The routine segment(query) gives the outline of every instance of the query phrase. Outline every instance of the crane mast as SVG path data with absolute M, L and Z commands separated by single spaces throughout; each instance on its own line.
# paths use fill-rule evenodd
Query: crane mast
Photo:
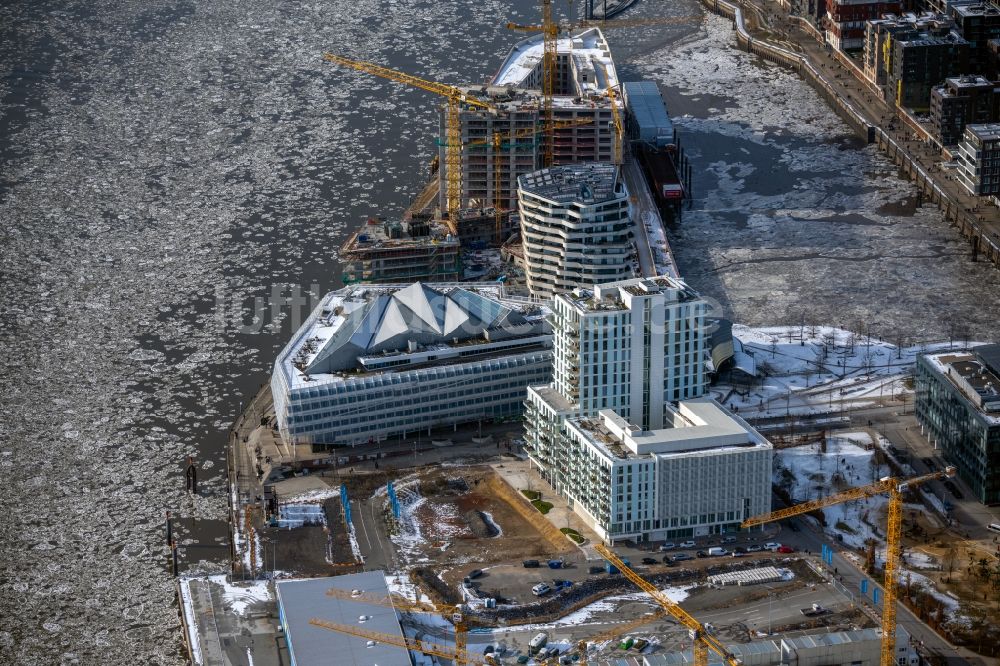
M 896 603 L 897 571 L 900 551 L 903 493 L 909 487 L 916 486 L 928 481 L 954 476 L 957 468 L 950 466 L 944 470 L 902 480 L 891 477 L 886 477 L 872 484 L 850 489 L 828 496 L 746 519 L 740 526 L 745 528 L 772 522 L 848 501 L 866 498 L 885 493 L 889 495 L 886 535 L 886 554 L 884 572 L 884 602 L 882 616 L 882 639 L 880 657 L 880 666 L 895 666 Z

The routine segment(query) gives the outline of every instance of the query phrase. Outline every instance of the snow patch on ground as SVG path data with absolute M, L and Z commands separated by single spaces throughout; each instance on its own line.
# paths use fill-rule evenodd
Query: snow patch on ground
M 234 612 L 240 615 L 244 615 L 247 609 L 252 605 L 274 600 L 269 581 L 263 580 L 238 585 L 228 582 L 226 574 L 209 576 L 208 580 L 223 587 L 223 599 Z
M 498 538 L 503 536 L 503 531 L 499 524 L 495 522 L 494 518 L 490 512 L 482 511 L 482 515 L 489 526 L 494 529 L 497 533 L 494 538 Z
M 829 437 L 825 453 L 821 452 L 819 443 L 775 451 L 773 483 L 787 489 L 796 503 L 819 498 L 847 488 L 871 483 L 888 474 L 888 467 L 882 464 L 877 470 L 872 464 L 874 450 L 871 438 L 865 433 L 847 433 Z M 884 539 L 884 516 L 887 499 L 881 496 L 842 503 L 822 509 L 826 519 L 826 533 L 843 538 L 843 543 L 854 548 L 863 548 L 867 539 Z
M 184 619 L 187 631 L 187 637 L 191 652 L 193 662 L 196 666 L 200 666 L 203 662 L 202 653 L 198 635 L 196 619 L 194 611 L 190 588 L 190 578 L 182 578 L 179 583 Z
M 622 603 L 631 602 L 647 602 L 654 607 L 655 604 L 645 592 L 631 593 L 611 596 L 587 605 L 551 623 L 523 625 L 518 625 L 517 630 L 522 631 L 542 631 L 554 629 L 559 627 L 576 626 L 598 621 L 597 614 L 602 613 L 613 613 Z M 660 591 L 676 603 L 680 603 L 688 597 L 693 586 L 685 587 L 669 587 Z

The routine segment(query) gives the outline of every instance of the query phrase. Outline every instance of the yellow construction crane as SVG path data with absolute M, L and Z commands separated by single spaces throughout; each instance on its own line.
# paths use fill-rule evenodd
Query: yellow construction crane
M 694 666 L 708 666 L 708 650 L 713 651 L 722 658 L 724 662 L 732 666 L 740 666 L 741 662 L 733 655 L 727 651 L 725 646 L 720 641 L 707 631 L 701 623 L 683 609 L 655 586 L 644 579 L 635 572 L 603 544 L 599 544 L 594 547 L 598 553 L 616 567 L 630 581 L 648 594 L 667 612 L 687 628 L 693 640 Z
M 541 0 L 542 16 L 542 25 L 522 25 L 514 23 L 508 23 L 506 27 L 512 30 L 531 32 L 541 32 L 543 39 L 542 84 L 542 95 L 543 101 L 542 116 L 545 138 L 543 160 L 543 167 L 551 166 L 554 153 L 553 137 L 554 127 L 553 103 L 555 80 L 557 73 L 557 53 L 558 37 L 562 28 L 552 17 L 552 11 L 551 0 Z
M 423 603 L 415 602 L 396 596 L 389 597 L 344 590 L 337 588 L 331 588 L 326 591 L 327 596 L 343 600 L 393 608 L 400 611 L 437 614 L 451 621 L 455 628 L 455 647 L 452 656 L 457 666 L 469 663 L 467 651 L 467 633 L 468 629 L 462 609 L 456 606 L 444 605 L 439 605 L 435 608 Z
M 544 167 L 551 166 L 554 156 L 554 125 L 553 98 L 555 94 L 555 82 L 558 72 L 558 38 L 562 32 L 582 28 L 596 27 L 606 29 L 694 23 L 705 21 L 705 15 L 687 16 L 670 18 L 602 21 L 592 20 L 579 21 L 568 24 L 561 24 L 553 20 L 552 13 L 551 0 L 541 0 L 542 20 L 541 25 L 523 25 L 511 22 L 505 25 L 508 29 L 526 32 L 540 32 L 543 38 L 542 81 L 542 115 L 545 134 Z M 618 114 L 613 93 L 609 93 L 612 105 L 613 113 Z M 616 127 L 620 125 L 620 118 L 616 118 Z
M 427 80 L 372 63 L 353 60 L 326 52 L 323 57 L 333 63 L 393 81 L 405 84 L 442 96 L 447 100 L 446 125 L 445 162 L 447 184 L 446 200 L 448 217 L 454 227 L 457 223 L 458 212 L 461 208 L 462 184 L 462 151 L 460 113 L 462 104 L 495 111 L 494 107 L 488 103 L 467 95 L 460 89 L 454 86 Z
M 454 661 L 456 664 L 463 663 L 475 666 L 485 666 L 485 662 L 479 661 L 474 659 L 470 661 L 467 656 L 461 663 L 456 651 L 444 646 L 425 640 L 394 635 L 365 629 L 349 625 L 339 624 L 316 618 L 308 620 L 311 625 L 330 630 L 355 636 L 377 642 L 440 657 Z
M 613 85 L 608 71 L 606 67 L 603 63 L 599 63 L 604 73 L 607 85 L 606 89 L 606 93 L 611 103 L 612 114 L 615 131 L 615 138 L 613 154 L 613 163 L 616 165 L 621 165 L 623 161 L 624 127 L 623 121 L 617 103 L 617 94 Z
M 482 139 L 469 142 L 464 145 L 468 146 L 492 144 L 494 160 L 494 203 L 496 232 L 498 245 L 501 239 L 502 225 L 502 218 L 509 205 L 502 196 L 502 150 L 505 142 L 508 148 L 512 149 L 516 148 L 516 140 L 533 136 L 543 132 L 544 128 L 530 127 L 514 131 L 505 136 L 498 132 L 493 133 L 492 140 Z M 593 118 L 582 118 L 565 121 L 558 121 L 554 123 L 554 129 L 564 129 L 593 123 Z
M 949 466 L 945 470 L 903 480 L 888 476 L 873 484 L 854 488 L 822 498 L 746 519 L 741 526 L 745 528 L 759 525 L 798 515 L 851 500 L 862 499 L 885 493 L 889 495 L 884 576 L 884 603 L 882 615 L 882 637 L 880 666 L 895 666 L 896 600 L 896 571 L 900 553 L 902 509 L 902 494 L 906 489 L 931 480 L 954 476 L 956 467 Z

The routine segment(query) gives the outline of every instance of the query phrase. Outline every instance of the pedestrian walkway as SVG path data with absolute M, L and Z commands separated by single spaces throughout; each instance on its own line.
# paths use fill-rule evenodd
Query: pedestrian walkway
M 532 469 L 529 462 L 519 460 L 491 465 L 502 481 L 510 487 L 514 496 L 508 500 L 516 507 L 520 505 L 528 509 L 527 513 L 523 513 L 524 517 L 537 523 L 537 518 L 543 518 L 553 529 L 547 531 L 553 534 L 552 538 L 557 540 L 561 538 L 572 544 L 568 538 L 559 531 L 563 528 L 570 528 L 575 530 L 587 539 L 587 543 L 578 547 L 587 560 L 603 560 L 592 548 L 597 543 L 601 543 L 601 539 L 569 506 L 565 499 L 560 495 Z M 520 491 L 530 490 L 540 492 L 542 500 L 552 504 L 551 509 L 544 516 L 533 507 Z

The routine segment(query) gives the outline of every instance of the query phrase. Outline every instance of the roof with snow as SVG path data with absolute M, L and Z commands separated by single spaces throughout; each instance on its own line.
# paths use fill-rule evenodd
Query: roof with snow
M 394 608 L 338 599 L 326 595 L 327 589 L 336 588 L 348 591 L 361 590 L 371 596 L 386 597 L 390 593 L 382 570 L 340 576 L 299 580 L 282 580 L 275 583 L 281 622 L 294 663 L 298 666 L 326 666 L 334 661 L 338 664 L 348 665 L 411 666 L 407 650 L 378 642 L 370 647 L 367 639 L 311 625 L 308 620 L 315 618 L 338 624 L 394 635 L 402 640 L 403 632 Z
M 351 368 L 356 365 L 358 356 L 382 351 L 406 349 L 410 343 L 425 344 L 447 340 L 465 340 L 479 336 L 489 328 L 524 324 L 524 317 L 495 300 L 462 288 L 439 289 L 417 282 L 397 290 L 360 290 L 331 312 L 330 327 L 334 329 L 305 367 L 306 374 L 321 373 Z
M 460 283 L 439 283 L 429 285 L 417 282 L 409 285 L 355 285 L 327 294 L 277 358 L 275 370 L 283 373 L 289 386 L 339 380 L 372 372 L 395 371 L 456 362 L 492 354 L 512 353 L 511 348 L 550 341 L 551 333 L 545 318 L 549 311 L 545 306 L 522 299 L 501 296 L 501 286 Z
M 615 87 L 619 85 L 616 68 L 611 56 L 610 49 L 602 32 L 597 28 L 590 28 L 574 35 L 561 37 L 557 40 L 557 52 L 560 67 L 568 66 L 570 75 L 563 79 L 570 82 L 574 89 L 556 93 L 571 96 L 586 96 L 592 94 L 605 94 L 608 87 Z M 491 82 L 492 86 L 504 86 L 528 89 L 541 89 L 542 82 L 541 69 L 544 47 L 542 35 L 538 33 L 516 43 Z

